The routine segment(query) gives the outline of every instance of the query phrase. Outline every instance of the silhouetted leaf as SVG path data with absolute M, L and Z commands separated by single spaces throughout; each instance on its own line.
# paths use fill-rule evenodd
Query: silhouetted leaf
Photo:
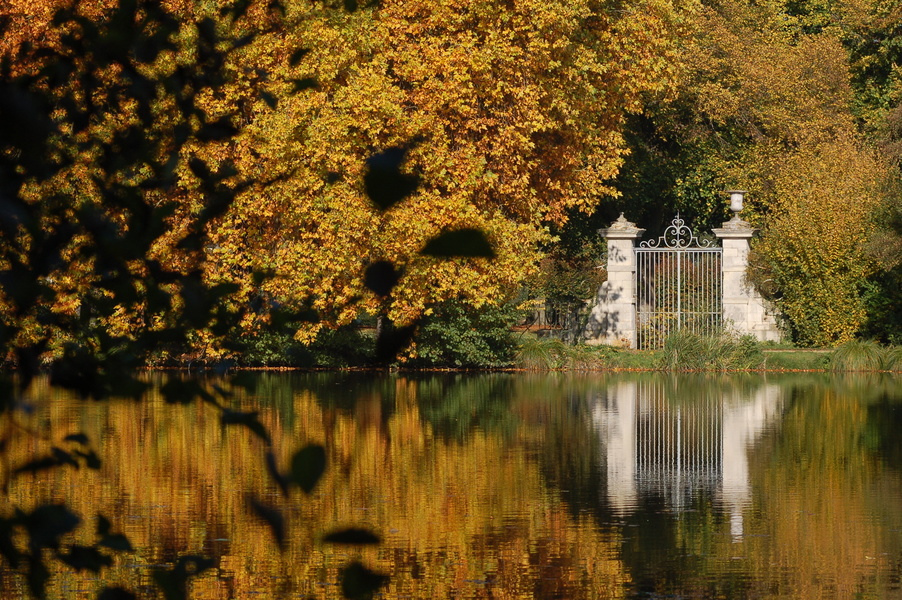
M 309 445 L 295 453 L 292 459 L 291 464 L 290 481 L 300 487 L 304 492 L 309 494 L 314 488 L 324 473 L 326 468 L 326 456 L 325 447 L 318 445 Z
M 276 483 L 282 491 L 284 495 L 288 496 L 288 480 L 280 472 L 276 463 L 274 454 L 270 449 L 265 454 L 265 463 L 268 471 Z
M 263 91 L 259 93 L 260 98 L 265 102 L 270 109 L 276 109 L 278 105 L 278 99 L 273 94 Z
M 97 515 L 97 526 L 96 531 L 98 536 L 103 536 L 107 535 L 110 531 L 112 526 L 110 522 L 107 518 L 102 515 Z
M 247 428 L 267 443 L 271 442 L 267 429 L 258 421 L 258 411 L 248 412 L 233 411 L 226 409 L 221 416 L 221 423 L 224 425 L 241 425 Z
M 38 598 L 44 598 L 46 583 L 50 578 L 50 574 L 45 562 L 39 554 L 29 562 L 26 578 L 29 589 L 34 596 Z
M 67 464 L 74 467 L 78 469 L 80 465 L 72 456 L 72 454 L 61 449 L 56 447 L 52 447 L 51 452 L 56 459 L 58 460 L 60 465 Z
M 280 548 L 284 550 L 286 538 L 285 535 L 285 522 L 284 517 L 281 512 L 274 508 L 265 505 L 254 498 L 250 498 L 249 503 L 255 514 L 267 523 Z
M 113 560 L 109 556 L 102 554 L 100 551 L 93 547 L 74 545 L 69 548 L 67 552 L 59 554 L 59 558 L 65 563 L 77 571 L 82 571 L 87 570 L 96 573 L 102 568 L 106 566 L 111 566 Z
M 290 55 L 289 63 L 292 67 L 297 66 L 306 55 L 309 54 L 310 50 L 305 48 L 301 48 L 296 50 Z
M 93 470 L 99 470 L 102 465 L 101 461 L 98 456 L 94 450 L 90 450 L 86 452 L 76 451 L 75 452 L 76 455 L 85 459 L 85 465 L 89 468 Z
M 123 534 L 110 534 L 101 538 L 97 545 L 99 545 L 116 551 L 129 552 L 135 551 L 127 537 Z
M 202 556 L 188 555 L 179 558 L 176 564 L 171 570 L 165 569 L 159 569 L 153 572 L 153 579 L 162 592 L 166 600 L 187 600 L 187 583 L 189 578 L 198 575 L 215 566 L 215 562 L 211 559 Z
M 25 525 L 30 537 L 30 545 L 35 548 L 58 548 L 60 537 L 74 530 L 80 522 L 79 517 L 63 505 L 44 505 L 37 508 L 25 517 Z
M 317 81 L 313 78 L 307 78 L 297 79 L 291 80 L 293 87 L 293 91 L 296 93 L 306 90 L 312 89 L 316 89 L 318 85 Z
M 382 296 L 387 296 L 399 281 L 400 275 L 389 261 L 377 261 L 367 267 L 364 280 L 365 286 L 375 293 Z
M 57 458 L 53 457 L 44 457 L 33 460 L 20 467 L 16 468 L 13 472 L 14 474 L 27 473 L 29 472 L 34 473 L 61 465 Z
M 197 398 L 211 403 L 216 404 L 215 398 L 195 380 L 184 380 L 176 378 L 170 378 L 160 389 L 166 402 L 174 404 L 187 404 L 192 402 Z
M 207 142 L 226 140 L 234 136 L 238 133 L 238 129 L 233 125 L 230 117 L 223 117 L 211 123 L 207 123 L 201 127 L 197 134 L 197 139 Z
M 346 529 L 334 531 L 326 535 L 323 539 L 326 542 L 338 544 L 357 545 L 372 545 L 381 543 L 381 538 L 375 534 L 367 530 L 359 528 L 348 528 Z
M 482 231 L 471 228 L 464 228 L 456 230 L 447 231 L 429 240 L 422 250 L 421 254 L 444 258 L 459 257 L 476 257 L 495 258 L 495 253 Z
M 372 571 L 360 563 L 355 561 L 342 570 L 340 577 L 341 581 L 341 588 L 343 596 L 351 600 L 367 600 L 373 597 L 376 592 L 388 582 L 389 577 Z
M 376 358 L 379 363 L 389 363 L 395 361 L 399 353 L 410 345 L 416 330 L 416 324 L 398 328 L 391 325 L 384 326 L 379 336 L 376 341 Z
M 114 587 L 110 588 L 105 588 L 97 595 L 97 600 L 137 600 L 137 596 L 131 592 L 121 587 Z
M 63 439 L 66 441 L 71 441 L 85 445 L 89 444 L 89 439 L 86 434 L 80 433 L 76 433 L 68 435 Z
M 4 557 L 14 569 L 18 569 L 20 559 L 22 558 L 22 554 L 13 542 L 13 519 L 8 519 L 0 518 L 0 556 Z
M 400 169 L 406 154 L 406 149 L 398 147 L 393 147 L 374 155 L 367 160 L 368 170 L 364 177 L 365 191 L 372 202 L 381 210 L 387 210 L 414 192 L 418 185 L 419 179 L 414 175 L 400 173 Z

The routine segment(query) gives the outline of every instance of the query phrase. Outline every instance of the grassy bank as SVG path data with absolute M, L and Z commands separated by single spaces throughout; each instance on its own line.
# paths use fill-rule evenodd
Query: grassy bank
M 681 332 L 668 337 L 662 349 L 643 351 L 602 346 L 568 345 L 554 339 L 531 336 L 521 338 L 513 366 L 518 369 L 576 371 L 615 370 L 713 371 L 835 371 L 902 372 L 902 347 L 884 346 L 871 342 L 850 342 L 835 349 L 813 349 L 797 348 L 761 343 L 748 336 L 702 336 Z

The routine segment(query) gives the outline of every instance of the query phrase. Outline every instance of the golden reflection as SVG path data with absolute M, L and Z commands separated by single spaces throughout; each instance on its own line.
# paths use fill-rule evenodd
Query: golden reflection
M 241 427 L 222 428 L 216 410 L 199 403 L 183 406 L 167 405 L 156 391 L 143 402 L 85 403 L 41 384 L 33 390 L 37 410 L 27 418 L 17 416 L 45 439 L 20 431 L 4 457 L 6 470 L 43 455 L 70 433 L 87 433 L 104 464 L 100 471 L 62 467 L 12 478 L 4 503 L 26 510 L 46 502 L 65 502 L 84 519 L 71 541 L 88 545 L 95 540 L 95 515 L 103 514 L 130 540 L 136 552 L 119 554 L 100 582 L 55 563 L 49 596 L 63 598 L 92 598 L 107 584 L 147 593 L 153 569 L 169 565 L 181 554 L 200 554 L 215 557 L 218 567 L 192 580 L 190 597 L 203 599 L 293 597 L 339 598 L 338 571 L 354 557 L 391 576 L 384 598 L 622 598 L 628 580 L 617 554 L 621 539 L 614 533 L 601 531 L 590 517 L 573 517 L 557 492 L 546 487 L 529 441 L 542 438 L 542 423 L 522 426 L 515 438 L 490 430 L 475 430 L 464 442 L 437 435 L 419 412 L 418 383 L 398 376 L 393 387 L 358 395 L 351 410 L 332 408 L 310 389 L 292 393 L 289 409 L 243 398 L 244 409 L 260 410 L 260 419 L 271 432 L 277 459 L 285 470 L 293 452 L 309 442 L 325 443 L 330 458 L 327 474 L 310 497 L 296 491 L 285 500 L 264 469 L 264 443 Z M 365 549 L 337 547 L 320 542 L 323 532 L 347 525 L 364 525 L 383 535 L 383 544 Z M 280 552 L 268 527 L 247 508 L 250 495 L 285 512 L 290 540 L 284 552 Z M 16 575 L 3 571 L 4 598 L 24 596 L 24 584 Z

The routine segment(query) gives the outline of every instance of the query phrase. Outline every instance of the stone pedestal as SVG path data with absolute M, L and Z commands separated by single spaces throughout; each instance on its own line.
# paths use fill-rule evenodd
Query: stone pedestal
M 746 279 L 750 241 L 756 231 L 737 216 L 713 232 L 721 241 L 723 250 L 722 261 L 722 283 L 724 327 L 741 335 L 750 334 L 760 341 L 779 341 L 781 335 L 774 318 L 773 312 L 762 297 Z
M 584 334 L 584 338 L 587 344 L 604 344 L 635 348 L 637 344 L 636 309 L 636 261 L 634 248 L 636 241 L 646 231 L 626 220 L 622 213 L 611 227 L 599 230 L 599 234 L 607 239 L 607 281 L 600 286 L 590 313 Z

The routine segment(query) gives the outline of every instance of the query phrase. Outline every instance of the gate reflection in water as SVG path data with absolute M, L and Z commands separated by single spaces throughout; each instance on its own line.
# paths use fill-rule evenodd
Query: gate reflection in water
M 636 509 L 640 497 L 659 496 L 673 512 L 683 510 L 698 494 L 710 494 L 729 509 L 732 534 L 737 537 L 743 534 L 743 509 L 750 501 L 748 449 L 768 426 L 777 420 L 782 409 L 781 389 L 774 385 L 763 385 L 750 398 L 737 392 L 708 393 L 692 399 L 676 399 L 669 396 L 662 379 L 640 381 L 623 381 L 611 386 L 593 407 L 593 419 L 600 435 L 606 456 L 607 486 L 608 501 L 615 512 L 624 515 Z

